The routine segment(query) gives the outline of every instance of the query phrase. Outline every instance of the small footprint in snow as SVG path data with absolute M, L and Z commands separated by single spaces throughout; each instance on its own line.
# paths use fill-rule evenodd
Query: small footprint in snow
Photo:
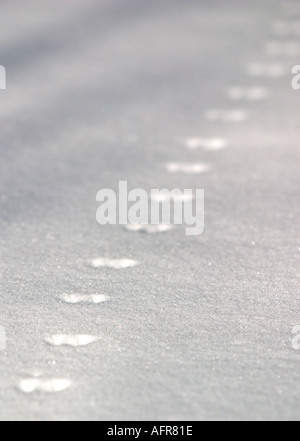
M 192 138 L 187 138 L 185 141 L 185 147 L 191 150 L 202 149 L 210 151 L 219 151 L 224 149 L 228 147 L 228 143 L 225 139 L 221 138 L 198 138 L 196 137 Z
M 229 99 L 236 101 L 242 100 L 251 101 L 259 101 L 263 100 L 267 98 L 269 93 L 268 94 L 268 90 L 263 87 L 243 88 L 241 87 L 233 87 L 228 90 L 227 95 Z
M 132 224 L 128 224 L 125 228 L 129 231 L 134 232 L 138 232 L 150 234 L 160 233 L 164 233 L 170 231 L 174 229 L 173 225 L 162 224 L 158 225 L 152 225 Z
M 99 294 L 91 295 L 71 294 L 63 294 L 56 297 L 60 300 L 64 301 L 65 303 L 72 304 L 86 303 L 87 304 L 100 304 L 106 302 L 110 300 L 110 297 L 106 295 Z
M 273 34 L 277 35 L 279 37 L 286 37 L 292 35 L 300 35 L 300 21 L 296 20 L 287 21 L 281 20 L 277 20 L 279 21 L 274 22 L 272 28 Z
M 298 56 L 300 53 L 300 46 L 298 42 L 294 41 L 283 42 L 279 41 L 271 41 L 266 43 L 265 48 L 267 55 L 271 56 L 272 57 L 285 56 L 289 57 Z
M 194 200 L 193 190 L 187 190 L 187 189 L 182 192 L 181 190 L 176 191 L 172 190 L 168 190 L 164 191 L 164 190 L 157 192 L 151 192 L 151 196 L 150 197 L 152 202 L 167 202 L 171 200 L 173 202 L 189 202 Z
M 200 163 L 187 163 L 171 162 L 166 164 L 166 170 L 170 173 L 181 173 L 193 175 L 194 174 L 200 174 L 208 171 L 212 168 L 209 165 Z
M 289 35 L 291 32 L 291 27 L 289 22 L 283 20 L 279 20 L 275 22 L 274 22 L 272 26 L 272 32 L 276 35 L 281 36 L 281 37 Z
M 239 109 L 235 109 L 237 110 L 225 111 L 215 110 L 211 110 L 206 113 L 206 119 L 211 122 L 215 122 L 234 123 L 240 123 L 246 121 L 248 118 L 248 114 L 246 111 Z
M 137 266 L 140 265 L 140 262 L 130 259 L 114 259 L 100 258 L 96 258 L 91 261 L 91 266 L 94 268 L 107 268 L 119 270 L 120 269 L 132 268 Z
M 88 335 L 53 335 L 53 336 L 45 338 L 45 342 L 52 346 L 70 346 L 75 347 L 86 346 L 92 343 L 99 341 L 99 338 L 94 336 Z
M 61 392 L 67 390 L 71 385 L 71 381 L 67 379 L 60 379 L 56 378 L 52 379 L 41 379 L 36 378 L 30 379 L 21 380 L 18 385 L 18 389 L 22 392 L 28 394 L 36 392 L 53 393 Z

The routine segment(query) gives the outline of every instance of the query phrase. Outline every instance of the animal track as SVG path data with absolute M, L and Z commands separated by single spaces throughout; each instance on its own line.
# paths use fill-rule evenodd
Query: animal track
M 100 258 L 96 258 L 91 261 L 91 266 L 94 268 L 106 268 L 119 270 L 120 269 L 132 268 L 137 266 L 140 265 L 140 262 L 130 259 L 118 259 L 112 260 L 114 259 Z
M 36 378 L 32 379 L 25 379 L 20 381 L 18 385 L 18 389 L 22 392 L 28 394 L 36 392 L 53 393 L 61 392 L 67 389 L 71 386 L 71 381 L 67 379 L 61 379 L 57 378 L 51 379 L 41 379 Z
M 53 335 L 53 336 L 45 338 L 45 342 L 52 346 L 70 346 L 75 347 L 86 346 L 92 343 L 99 341 L 99 338 L 94 336 L 88 335 Z
M 166 164 L 166 170 L 170 173 L 177 173 L 192 174 L 190 175 L 196 174 L 200 174 L 209 171 L 211 167 L 209 165 L 200 163 L 185 163 L 175 162 L 171 162 Z
M 221 138 L 199 138 L 193 137 L 195 138 L 189 138 L 185 140 L 185 145 L 188 149 L 192 150 L 201 149 L 211 151 L 217 151 L 222 150 L 228 147 L 228 143 L 225 139 Z
M 227 111 L 215 110 L 211 110 L 206 113 L 206 119 L 211 122 L 235 123 L 240 123 L 246 121 L 248 118 L 248 114 L 245 110 L 237 109 L 235 110 Z

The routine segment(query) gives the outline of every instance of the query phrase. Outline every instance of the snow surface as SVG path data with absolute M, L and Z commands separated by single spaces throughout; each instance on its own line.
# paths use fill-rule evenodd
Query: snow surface
M 279 46 L 265 46 L 272 40 L 299 42 L 299 3 L 291 0 L 226 0 L 180 0 L 74 0 L 70 2 L 2 0 L 1 4 L 0 62 L 7 70 L 7 91 L 0 91 L 0 333 L 0 420 L 280 420 L 300 420 L 300 353 L 292 343 L 294 329 L 300 325 L 299 267 L 300 247 L 299 226 L 300 94 L 291 88 L 291 67 L 300 63 L 289 45 L 288 54 Z M 152 188 L 206 189 L 205 232 L 201 237 L 187 237 L 183 226 L 161 234 L 142 234 L 126 230 L 123 226 L 99 226 L 96 221 L 96 193 L 103 188 L 118 189 L 119 180 L 128 180 L 128 188 L 144 188 L 149 194 Z M 234 103 L 227 95 L 232 88 L 243 98 L 266 95 L 240 91 L 269 90 L 264 100 L 243 99 Z M 199 164 L 210 164 L 206 173 L 193 174 Z M 83 347 L 79 336 L 100 338 Z M 194 139 L 224 141 L 203 143 Z M 73 344 L 51 346 L 48 342 Z

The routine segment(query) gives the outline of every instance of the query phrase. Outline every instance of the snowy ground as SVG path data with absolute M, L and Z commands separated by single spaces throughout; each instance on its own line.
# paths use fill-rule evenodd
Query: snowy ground
M 300 419 L 300 352 L 292 347 L 292 327 L 300 325 L 299 268 L 299 185 L 300 93 L 291 88 L 291 67 L 299 62 L 298 51 L 300 10 L 296 1 L 284 0 L 112 0 L 59 2 L 2 0 L 0 22 L 0 62 L 7 70 L 7 91 L 0 91 L 0 325 L 6 330 L 6 351 L 0 351 L 0 420 L 108 420 L 131 420 Z M 157 235 L 130 231 L 120 227 L 100 227 L 96 222 L 96 191 L 105 187 L 117 189 L 119 180 L 128 180 L 130 188 L 204 188 L 206 192 L 206 231 L 201 237 L 185 237 L 183 227 Z M 209 164 L 210 170 L 204 174 L 169 173 L 166 164 L 170 162 Z M 213 143 L 195 150 L 186 148 L 187 138 L 220 138 L 228 148 L 212 149 Z M 94 258 L 132 259 L 141 264 L 121 269 L 91 264 Z

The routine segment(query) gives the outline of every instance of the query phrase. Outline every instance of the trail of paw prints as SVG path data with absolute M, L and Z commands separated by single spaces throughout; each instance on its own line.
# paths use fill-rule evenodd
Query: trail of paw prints
M 17 389 L 21 392 L 27 395 L 34 394 L 55 394 L 64 392 L 71 387 L 72 381 L 68 378 L 59 378 L 43 377 L 42 373 L 38 371 L 38 374 L 24 378 L 18 382 Z M 54 348 L 65 347 L 77 348 L 84 347 L 97 343 L 102 339 L 99 336 L 86 334 L 55 334 L 44 337 L 44 343 Z M 57 296 L 57 300 L 65 303 L 70 306 L 73 305 L 99 305 L 109 301 L 110 297 L 103 294 L 83 295 L 85 294 L 67 294 L 65 293 Z M 54 360 L 52 364 L 56 364 Z
M 18 389 L 25 394 L 42 393 L 46 394 L 59 393 L 65 391 L 71 387 L 72 383 L 69 378 L 24 378 L 18 384 Z M 93 335 L 69 334 L 55 334 L 44 338 L 45 344 L 54 347 L 70 347 L 75 348 L 87 346 L 98 342 L 101 338 Z M 275 79 L 284 77 L 287 73 L 287 69 L 285 65 L 277 61 L 264 63 L 257 62 L 251 63 L 246 67 L 246 71 L 249 76 L 255 78 L 271 78 Z M 248 87 L 233 86 L 226 91 L 227 98 L 233 101 L 256 102 L 264 100 L 269 96 L 269 91 L 265 88 L 260 86 Z M 182 141 L 188 150 L 220 151 L 229 147 L 229 140 L 219 137 L 204 138 L 200 137 L 190 137 Z M 223 110 L 213 109 L 206 112 L 206 120 L 213 123 L 241 123 L 249 120 L 249 113 L 243 109 Z M 292 57 L 299 54 L 299 42 L 290 39 L 289 41 L 272 40 L 265 43 L 265 53 L 270 57 Z M 83 294 L 60 294 L 56 299 L 69 305 L 100 305 L 110 300 L 109 296 L 102 294 L 87 295 Z M 202 163 L 170 162 L 166 164 L 166 172 L 173 174 L 180 174 L 195 175 L 205 173 L 211 170 L 211 165 Z M 122 270 L 137 267 L 141 262 L 131 259 L 109 259 L 101 257 L 88 262 L 95 269 L 103 269 Z M 300 35 L 300 23 L 298 22 L 278 21 L 273 24 L 272 30 L 277 39 Z M 126 230 L 130 232 L 152 234 L 169 232 L 174 226 L 162 225 L 126 225 Z M 163 195 L 158 200 L 163 201 Z
M 163 202 L 167 202 L 170 200 L 173 202 L 190 202 L 194 200 L 194 195 L 192 190 L 184 190 L 183 192 L 178 189 L 179 190 L 163 190 L 159 192 L 154 192 L 150 194 L 151 201 L 158 203 Z
M 264 78 L 277 79 L 282 78 L 286 76 L 288 72 L 287 66 L 281 63 L 275 62 L 277 63 L 268 63 L 252 62 L 254 63 L 249 63 L 246 68 L 246 71 L 248 75 L 254 78 Z
M 28 378 L 20 381 L 17 388 L 22 392 L 27 394 L 38 393 L 54 393 L 63 392 L 71 386 L 71 380 L 67 379 L 49 378 Z M 86 334 L 56 334 L 44 337 L 44 343 L 55 348 L 66 347 L 76 348 L 88 346 L 98 342 L 102 339 L 98 336 Z M 96 306 L 110 301 L 110 297 L 104 294 L 72 294 L 64 293 L 57 296 L 57 300 L 65 303 L 70 306 L 73 305 L 91 305 Z M 89 262 L 93 268 L 105 268 L 117 270 L 129 268 L 133 268 L 141 263 L 131 259 L 118 259 L 96 258 Z
M 256 84 L 251 86 L 245 86 L 235 85 L 227 89 L 225 93 L 228 99 L 234 102 L 256 103 L 261 102 L 269 98 L 271 94 L 269 89 L 260 84 Z M 251 77 L 256 78 L 265 78 L 278 79 L 284 77 L 288 71 L 286 65 L 277 60 L 270 62 L 257 62 L 249 63 L 246 67 L 246 73 Z M 206 120 L 211 123 L 236 124 L 245 123 L 250 117 L 248 110 L 243 108 L 229 109 L 216 109 L 207 110 L 205 116 Z M 187 149 L 192 151 L 199 150 L 214 152 L 221 151 L 228 148 L 230 143 L 227 139 L 220 137 L 205 138 L 200 136 L 186 138 L 183 143 Z M 300 46 L 298 41 L 292 40 L 285 41 L 271 40 L 265 43 L 265 53 L 271 57 L 285 57 L 294 56 L 300 53 Z M 168 172 L 173 173 L 177 173 L 182 172 L 191 174 L 202 173 L 209 170 L 211 167 L 204 164 L 168 163 L 167 168 Z M 291 31 L 290 23 L 285 23 L 279 22 L 273 27 L 274 33 L 289 35 L 296 34 L 299 30 L 299 22 L 294 24 Z

